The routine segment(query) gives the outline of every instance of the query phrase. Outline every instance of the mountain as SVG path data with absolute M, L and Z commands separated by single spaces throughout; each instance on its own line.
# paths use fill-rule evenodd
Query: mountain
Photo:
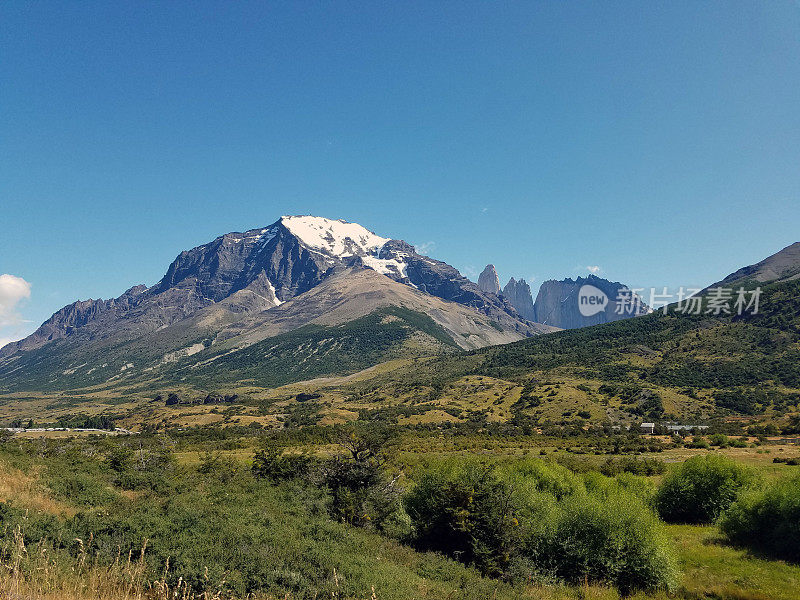
M 545 281 L 540 288 L 534 306 L 533 321 L 564 329 L 572 329 L 605 323 L 642 315 L 648 312 L 646 305 L 636 296 L 631 294 L 626 286 L 618 282 L 613 282 L 593 275 L 583 278 Z
M 407 242 L 381 237 L 357 224 L 309 216 L 283 217 L 268 227 L 227 234 L 178 255 L 161 280 L 151 287 L 135 286 L 116 299 L 79 301 L 59 310 L 28 338 L 0 349 L 0 389 L 65 389 L 71 386 L 103 384 L 138 376 L 160 376 L 180 362 L 198 363 L 221 352 L 236 352 L 271 337 L 305 327 L 336 327 L 390 307 L 404 308 L 403 318 L 385 314 L 373 328 L 401 319 L 405 333 L 396 335 L 382 351 L 387 355 L 399 353 L 396 342 L 407 349 L 473 348 L 511 341 L 555 329 L 526 322 L 504 298 L 483 291 L 448 264 L 420 255 Z
M 535 311 L 534 304 L 530 287 L 524 279 L 516 280 L 512 277 L 503 289 L 502 294 L 522 317 L 531 321 L 535 321 Z
M 761 284 L 771 282 L 789 281 L 800 278 L 800 241 L 791 245 L 755 264 L 744 267 L 732 273 L 720 281 L 705 288 L 704 292 L 712 288 L 723 287 L 729 288 Z
M 500 292 L 500 287 L 499 278 L 494 265 L 489 263 L 480 274 L 478 280 L 478 285 L 481 290 L 487 293 L 498 295 Z

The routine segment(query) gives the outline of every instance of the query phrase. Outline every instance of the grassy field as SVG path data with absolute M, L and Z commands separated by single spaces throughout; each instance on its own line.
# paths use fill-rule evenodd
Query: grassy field
M 0 525 L 3 530 L 1 591 L 9 597 L 52 599 L 117 598 L 312 598 L 470 598 L 619 599 L 619 591 L 604 584 L 566 585 L 557 581 L 510 581 L 482 576 L 477 570 L 435 553 L 421 553 L 401 541 L 371 529 L 336 522 L 325 515 L 326 498 L 322 492 L 296 483 L 271 483 L 254 480 L 249 472 L 261 438 L 244 436 L 215 440 L 198 435 L 182 438 L 159 435 L 124 438 L 9 439 L 0 446 Z M 663 592 L 635 592 L 632 597 L 739 600 L 794 599 L 800 586 L 800 566 L 758 555 L 727 543 L 714 525 L 667 525 L 665 530 L 681 572 L 678 586 L 671 596 Z M 448 439 L 405 432 L 397 440 L 389 467 L 399 473 L 402 485 L 413 486 L 414 473 L 427 462 L 474 456 L 503 466 L 531 458 L 551 464 L 578 460 L 582 468 L 599 468 L 609 457 L 575 451 L 586 439 L 549 439 L 542 436 L 501 440 L 470 436 Z M 771 462 L 774 456 L 797 456 L 797 446 L 767 443 L 757 448 L 725 448 L 717 451 L 759 472 L 765 480 L 773 480 L 800 468 Z M 342 448 L 333 442 L 285 438 L 285 453 L 298 456 L 309 452 L 324 458 L 335 456 Z M 674 467 L 691 457 L 710 453 L 702 449 L 675 448 L 644 454 Z M 126 470 L 113 470 L 119 446 L 125 446 Z M 148 546 L 142 561 L 140 549 L 146 538 Z M 647 478 L 656 486 L 663 475 Z

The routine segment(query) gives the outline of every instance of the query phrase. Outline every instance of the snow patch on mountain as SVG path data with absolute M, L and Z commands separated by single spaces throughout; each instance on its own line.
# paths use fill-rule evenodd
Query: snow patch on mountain
M 340 220 L 331 220 L 323 217 L 305 216 L 285 216 L 281 218 L 282 224 L 302 243 L 309 248 L 316 249 L 338 257 L 363 256 L 377 253 L 380 249 L 390 239 L 381 237 L 358 224 Z
M 403 279 L 407 278 L 407 265 L 403 262 L 393 259 L 380 259 L 373 256 L 363 256 L 361 259 L 364 265 L 384 275 L 391 276 L 398 276 Z
M 268 279 L 266 281 L 269 289 L 274 299 L 275 305 L 278 306 L 283 303 L 283 301 L 279 299 L 277 295 L 276 290 L 272 282 Z
M 258 233 L 254 236 L 255 241 L 259 242 L 261 248 L 267 245 L 277 234 L 278 228 L 273 225 L 273 226 L 259 230 L 254 230 Z

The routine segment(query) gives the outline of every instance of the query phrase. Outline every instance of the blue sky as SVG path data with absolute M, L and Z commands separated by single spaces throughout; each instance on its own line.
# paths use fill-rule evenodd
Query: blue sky
M 12 1 L 0 4 L 0 272 L 30 283 L 28 298 L 16 279 L 0 298 L 0 340 L 27 333 L 60 307 L 77 299 L 117 296 L 133 284 L 157 282 L 177 253 L 227 232 L 269 224 L 283 214 L 314 214 L 358 222 L 384 236 L 406 239 L 474 277 L 488 261 L 497 265 L 503 283 L 511 276 L 533 279 L 534 292 L 543 279 L 581 275 L 598 265 L 601 275 L 636 286 L 703 285 L 800 240 L 800 3 L 792 1 L 750 2 L 449 2 L 25 3 Z

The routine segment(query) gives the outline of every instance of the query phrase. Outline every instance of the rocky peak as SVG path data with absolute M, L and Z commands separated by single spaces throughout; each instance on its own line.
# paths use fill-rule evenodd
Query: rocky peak
M 564 329 L 579 328 L 628 318 L 648 313 L 649 308 L 640 300 L 635 306 L 621 305 L 618 301 L 621 291 L 630 289 L 621 283 L 607 280 L 590 274 L 587 278 L 579 277 L 574 280 L 569 278 L 560 281 L 554 280 L 545 281 L 540 288 L 534 305 L 535 321 Z
M 483 292 L 494 294 L 500 294 L 500 287 L 499 278 L 494 265 L 492 264 L 488 264 L 478 277 L 478 285 Z
M 511 304 L 522 317 L 531 321 L 535 321 L 535 315 L 534 304 L 530 287 L 524 279 L 516 280 L 512 277 L 503 289 L 503 295 Z

